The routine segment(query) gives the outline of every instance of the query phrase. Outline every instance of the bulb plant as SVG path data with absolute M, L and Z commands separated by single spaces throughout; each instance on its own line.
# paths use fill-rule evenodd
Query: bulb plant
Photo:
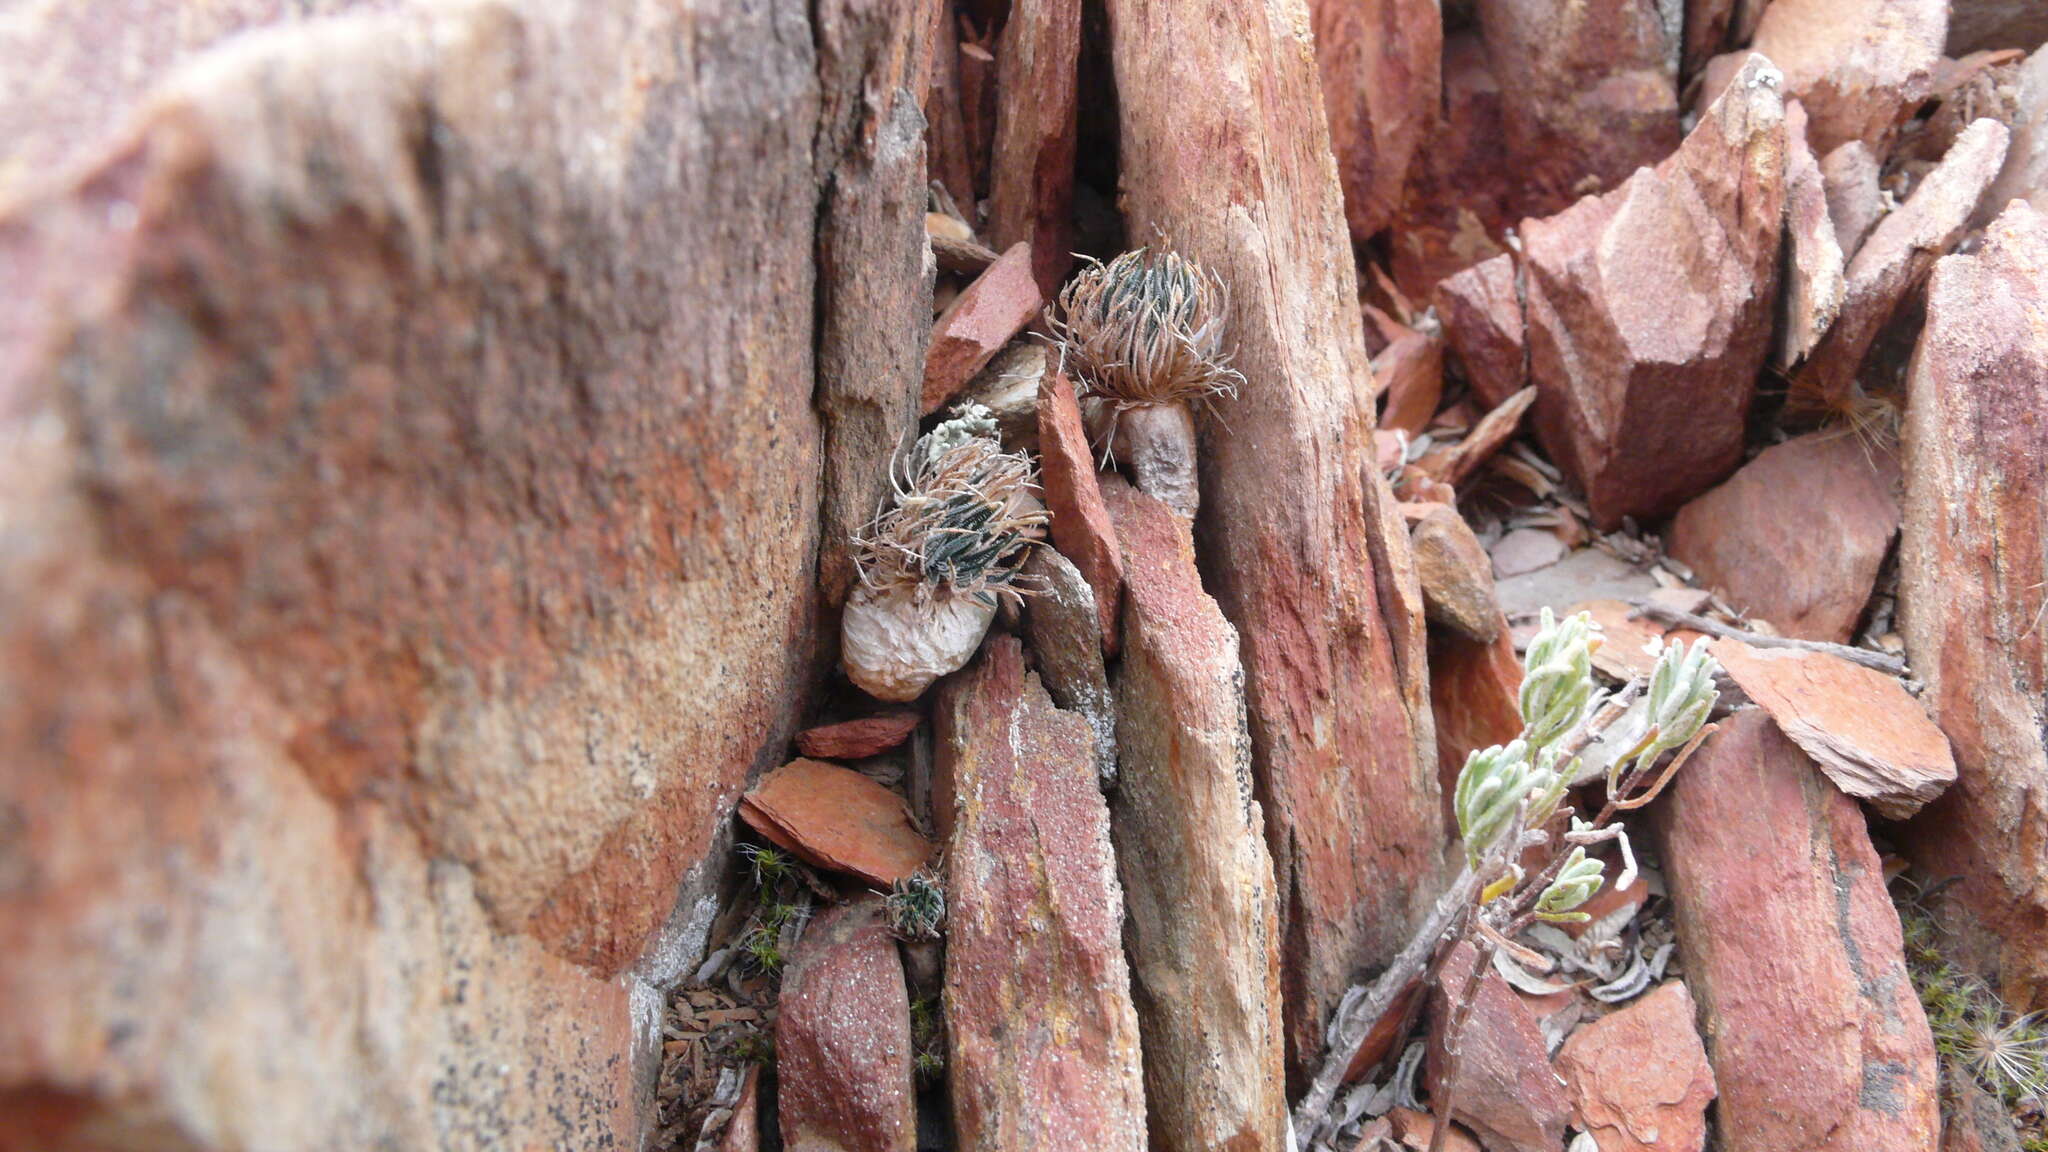
M 860 577 L 842 617 L 842 664 L 853 683 L 879 699 L 898 702 L 913 700 L 936 679 L 962 667 L 978 648 L 1002 600 L 1021 597 L 1020 573 L 1030 547 L 1044 536 L 1049 516 L 1037 493 L 1036 471 L 1028 455 L 1003 451 L 994 417 L 982 406 L 971 404 L 920 438 L 892 469 L 893 496 L 888 506 L 854 542 Z
M 1222 343 L 1230 307 L 1222 282 L 1194 261 L 1171 252 L 1141 249 L 1120 255 L 1106 264 L 1090 261 L 1063 290 L 1045 318 L 1058 343 L 1063 371 L 1071 371 L 1083 399 L 1106 414 L 1108 450 L 1141 490 L 1159 498 L 1183 516 L 1192 518 L 1200 502 L 1196 474 L 1196 437 L 1191 405 L 1234 395 L 1243 378 L 1231 368 Z

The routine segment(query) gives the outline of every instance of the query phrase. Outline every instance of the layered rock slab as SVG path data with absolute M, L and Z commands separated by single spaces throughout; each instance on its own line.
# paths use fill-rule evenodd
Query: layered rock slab
M 1200 583 L 1189 528 L 1167 505 L 1115 480 L 1105 490 L 1131 575 L 1124 617 L 1124 654 L 1116 682 L 1120 768 L 1111 824 L 1129 913 L 1126 937 L 1144 1053 L 1153 1147 L 1166 1150 L 1287 1149 L 1278 916 L 1261 806 L 1254 796 L 1237 635 Z
M 1524 222 L 1528 341 L 1537 430 L 1559 465 L 1585 491 L 1594 521 L 1611 529 L 1625 516 L 1660 516 L 1728 473 L 1739 462 L 1744 425 L 1771 332 L 1778 272 L 1785 138 L 1778 72 L 1753 55 L 1675 153 L 1652 169 L 1642 169 L 1612 193 L 1586 199 L 1558 216 Z
M 1435 125 L 1441 86 L 1442 15 L 1435 0 L 1311 0 L 1315 48 L 1330 138 L 1335 154 L 1347 221 L 1353 241 L 1364 242 L 1385 228 L 1398 207 L 1412 159 Z
M 1905 966 L 1900 926 L 1860 809 L 1823 777 L 1765 713 L 1751 708 L 1727 718 L 1681 770 L 1653 810 L 1690 988 L 1698 1000 L 1719 1093 L 1719 1139 L 1728 1152 L 1771 1152 L 1794 1147 L 1824 1152 L 1925 1152 L 1939 1136 L 1934 1045 Z
M 791 1152 L 912 1152 L 917 1146 L 910 1008 L 901 959 L 887 927 L 880 898 L 870 896 L 825 911 L 808 926 L 781 984 L 775 1033 L 778 1115 L 783 1146 Z
M 1146 0 L 1116 0 L 1108 5 L 1120 107 L 1122 174 L 1130 233 L 1160 236 L 1219 275 L 1231 290 L 1234 363 L 1248 385 L 1202 418 L 1200 480 L 1204 498 L 1195 534 L 1212 590 L 1242 641 L 1255 777 L 1277 872 L 1290 1059 L 1297 1068 L 1316 1059 L 1327 1014 L 1360 970 L 1396 952 L 1433 895 L 1441 870 L 1420 595 L 1400 518 L 1372 463 L 1371 411 L 1355 401 L 1369 379 L 1355 275 L 1314 65 L 1311 22 L 1300 3 L 1201 10 Z M 1187 98 L 1189 75 L 1206 78 L 1201 100 Z
M 1950 739 L 1957 763 L 1958 782 L 1910 827 L 1908 852 L 1936 877 L 1958 877 L 1943 905 L 1976 967 L 1998 975 L 2008 1001 L 2031 1008 L 2048 1006 L 2048 867 L 2039 835 L 2048 824 L 2048 749 L 2044 749 L 2043 722 L 2048 716 L 2048 607 L 2048 455 L 2039 429 L 2048 425 L 2048 328 L 2048 217 L 2017 202 L 1994 223 L 1977 253 L 1940 260 L 1929 284 L 1926 324 L 1912 364 L 1904 441 L 1908 481 L 1900 558 L 1900 625 L 1914 673 L 1927 684 L 1922 700 Z
M 1013 637 L 989 640 L 976 664 L 942 683 L 934 709 L 936 768 L 933 803 L 945 838 L 948 909 L 944 998 L 953 1122 L 959 1148 L 991 1151 L 1025 1147 L 1091 1152 L 1138 1152 L 1146 1146 L 1146 1117 L 1138 1029 L 1122 940 L 1123 906 L 1105 803 L 1098 789 L 1093 737 L 1085 720 L 1055 708 Z

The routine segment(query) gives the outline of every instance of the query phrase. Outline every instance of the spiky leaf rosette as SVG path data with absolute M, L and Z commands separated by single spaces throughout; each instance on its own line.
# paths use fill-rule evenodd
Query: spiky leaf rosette
M 1229 302 L 1221 282 L 1193 261 L 1174 253 L 1137 249 L 1104 264 L 1090 261 L 1062 291 L 1054 308 L 1047 309 L 1048 326 L 1058 339 L 1064 367 L 1072 372 L 1082 393 L 1121 407 L 1202 401 L 1215 396 L 1233 396 L 1243 378 L 1231 368 L 1222 344 Z
M 921 438 L 893 469 L 894 501 L 855 541 L 862 583 L 879 592 L 914 587 L 918 604 L 965 595 L 991 607 L 1003 595 L 1019 595 L 1018 575 L 1031 545 L 1045 535 L 1049 515 L 1038 497 L 1035 469 L 1028 455 L 1003 452 L 993 416 L 979 405 L 969 405 L 959 417 L 942 423 Z

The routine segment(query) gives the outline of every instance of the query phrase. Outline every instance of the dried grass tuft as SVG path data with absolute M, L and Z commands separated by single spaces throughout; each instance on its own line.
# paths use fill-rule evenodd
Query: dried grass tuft
M 1217 396 L 1234 396 L 1244 378 L 1231 368 L 1222 344 L 1229 311 L 1228 295 L 1220 281 L 1194 261 L 1170 252 L 1149 253 L 1141 249 L 1120 255 L 1107 264 L 1091 261 L 1066 287 L 1045 318 L 1060 347 L 1063 368 L 1072 372 L 1083 395 L 1098 397 L 1118 407 L 1204 401 Z

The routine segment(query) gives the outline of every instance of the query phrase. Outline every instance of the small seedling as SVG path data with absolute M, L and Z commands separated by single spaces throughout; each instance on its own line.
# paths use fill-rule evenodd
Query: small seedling
M 946 910 L 944 890 L 936 878 L 927 870 L 922 869 L 897 881 L 885 901 L 885 910 L 890 929 L 900 939 L 912 942 L 938 939 Z

